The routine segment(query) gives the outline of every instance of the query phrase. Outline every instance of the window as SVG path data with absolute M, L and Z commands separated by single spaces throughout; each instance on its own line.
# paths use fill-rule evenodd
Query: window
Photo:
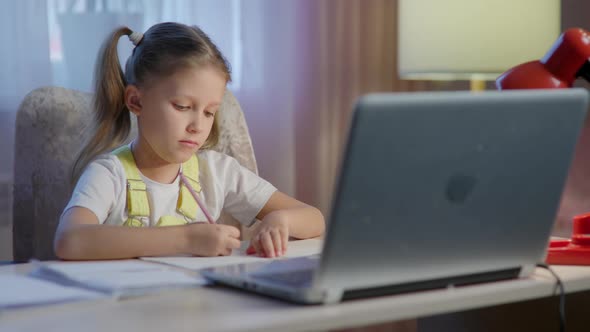
M 47 0 L 47 7 L 49 31 L 50 57 L 54 84 L 68 88 L 91 92 L 94 66 L 99 49 L 106 36 L 117 26 L 125 25 L 142 32 L 158 22 L 173 21 L 201 27 L 217 45 L 230 63 L 232 68 L 232 83 L 228 86 L 235 91 L 240 89 L 242 48 L 240 34 L 240 23 L 241 4 L 239 0 L 194 1 L 190 0 L 126 0 Z M 122 38 L 118 45 L 121 64 L 123 64 L 130 54 L 133 46 L 128 40 Z

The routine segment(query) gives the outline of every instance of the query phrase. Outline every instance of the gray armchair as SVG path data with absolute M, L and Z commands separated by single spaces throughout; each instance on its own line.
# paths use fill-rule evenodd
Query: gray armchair
M 91 94 L 55 87 L 45 87 L 34 90 L 25 97 L 17 112 L 14 165 L 13 218 L 13 249 L 15 261 L 23 261 L 33 258 L 44 260 L 55 258 L 52 247 L 53 238 L 58 223 L 58 219 L 70 196 L 72 187 L 69 182 L 70 169 L 76 155 L 89 132 L 88 127 L 91 123 Z M 244 166 L 257 173 L 257 166 L 248 129 L 241 108 L 234 96 L 228 91 L 225 95 L 219 114 L 220 138 L 218 145 L 214 149 L 234 157 Z M 230 215 L 222 214 L 222 222 L 239 225 Z M 134 124 L 132 133 L 137 131 Z

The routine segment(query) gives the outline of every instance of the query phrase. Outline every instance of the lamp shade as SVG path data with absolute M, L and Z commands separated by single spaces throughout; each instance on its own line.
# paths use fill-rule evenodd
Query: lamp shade
M 408 79 L 450 80 L 455 79 L 480 80 L 492 80 L 515 64 L 539 59 L 546 53 L 560 33 L 560 0 L 399 0 L 398 15 L 398 71 L 401 78 Z

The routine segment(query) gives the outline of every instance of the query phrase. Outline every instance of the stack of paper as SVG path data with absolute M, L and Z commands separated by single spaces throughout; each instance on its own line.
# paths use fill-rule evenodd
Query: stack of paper
M 142 257 L 141 259 L 147 261 L 165 264 L 191 270 L 199 270 L 208 268 L 253 262 L 270 261 L 269 258 L 260 257 L 248 255 L 245 252 L 249 243 L 244 241 L 240 250 L 234 250 L 230 256 L 206 257 L 180 256 L 156 257 Z M 322 248 L 322 239 L 308 239 L 304 240 L 289 241 L 288 245 L 288 249 L 285 255 L 274 259 L 279 259 L 299 257 L 315 255 L 320 253 Z
M 171 269 L 164 265 L 145 262 L 138 260 L 122 260 L 118 261 L 96 261 L 74 262 L 36 262 L 37 267 L 30 275 L 66 286 L 74 286 L 111 294 L 117 296 L 132 296 L 160 290 L 165 288 L 199 286 L 207 283 L 200 277 L 190 275 L 178 269 Z
M 57 303 L 77 300 L 94 299 L 105 296 L 102 294 L 72 287 L 68 287 L 22 275 L 4 274 L 0 274 L 0 308 L 14 308 L 37 305 Z

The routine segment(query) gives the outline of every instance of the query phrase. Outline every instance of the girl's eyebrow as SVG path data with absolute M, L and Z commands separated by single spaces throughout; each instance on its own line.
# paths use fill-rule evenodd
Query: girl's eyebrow
M 191 100 L 191 102 L 194 102 L 199 100 L 193 96 L 189 94 L 181 94 L 183 93 L 179 94 L 173 95 L 173 98 L 186 98 Z M 208 104 L 207 107 L 217 107 L 221 105 L 223 103 L 215 101 Z

